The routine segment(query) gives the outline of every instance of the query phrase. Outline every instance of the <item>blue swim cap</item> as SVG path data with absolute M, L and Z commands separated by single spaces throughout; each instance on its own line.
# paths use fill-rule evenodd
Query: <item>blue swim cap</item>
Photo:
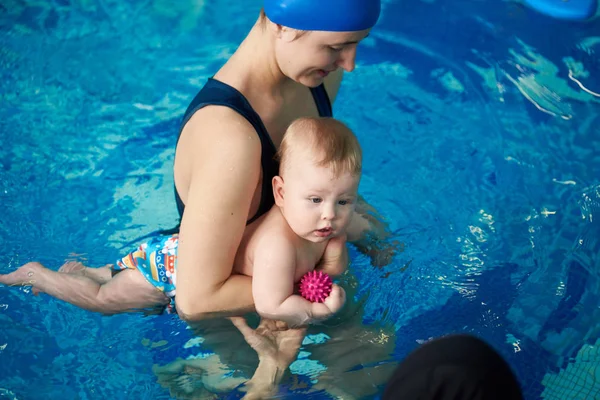
M 266 16 L 274 23 L 300 30 L 306 30 L 335 31 L 339 32 L 348 31 L 358 31 L 372 28 L 376 23 L 380 14 L 381 0 L 264 0 L 264 8 Z

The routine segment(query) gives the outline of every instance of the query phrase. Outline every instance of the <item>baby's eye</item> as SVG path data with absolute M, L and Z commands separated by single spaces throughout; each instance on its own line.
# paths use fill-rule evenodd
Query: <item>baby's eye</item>
M 329 46 L 330 49 L 334 51 L 339 51 L 343 50 L 344 47 Z
M 346 205 L 350 203 L 350 201 L 348 200 L 341 200 L 337 203 L 340 205 Z
M 310 201 L 314 203 L 319 203 L 323 200 L 321 199 L 316 197 L 312 197 L 311 199 L 310 197 Z

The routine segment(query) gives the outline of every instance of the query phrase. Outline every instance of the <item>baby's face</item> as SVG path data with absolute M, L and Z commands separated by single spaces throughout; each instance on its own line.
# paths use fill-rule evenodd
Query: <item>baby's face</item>
M 360 177 L 345 172 L 335 176 L 330 168 L 317 166 L 312 163 L 303 163 L 289 169 L 284 182 L 284 215 L 291 228 L 298 236 L 313 242 L 320 242 L 344 234 L 354 212 L 355 208 Z

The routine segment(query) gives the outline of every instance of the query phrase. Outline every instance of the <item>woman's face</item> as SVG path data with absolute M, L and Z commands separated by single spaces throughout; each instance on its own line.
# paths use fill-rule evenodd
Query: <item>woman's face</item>
M 275 47 L 276 59 L 281 70 L 287 77 L 308 87 L 315 87 L 320 85 L 328 74 L 340 68 L 350 73 L 354 68 L 357 48 L 358 43 L 367 36 L 370 30 L 351 32 L 299 31 L 280 26 Z

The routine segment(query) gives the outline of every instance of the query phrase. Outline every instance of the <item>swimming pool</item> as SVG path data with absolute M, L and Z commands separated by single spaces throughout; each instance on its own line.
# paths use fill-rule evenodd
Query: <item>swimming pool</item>
M 384 1 L 381 22 L 361 47 L 356 71 L 346 76 L 333 112 L 358 132 L 366 158 L 361 193 L 385 215 L 403 250 L 387 268 L 373 268 L 365 257 L 354 252 L 352 269 L 358 281 L 356 295 L 364 309 L 361 324 L 312 331 L 280 392 L 289 397 L 327 398 L 324 388 L 349 399 L 348 393 L 375 398 L 391 367 L 422 341 L 450 332 L 471 332 L 486 339 L 505 356 L 523 383 L 527 399 L 598 399 L 600 390 L 600 282 L 599 277 L 600 151 L 600 22 L 568 23 L 548 18 L 509 2 L 423 0 L 412 2 Z M 260 1 L 247 6 L 237 1 L 179 1 L 55 0 L 51 2 L 0 2 L 0 71 L 1 75 L 0 220 L 0 272 L 8 272 L 33 258 L 56 268 L 67 258 L 77 258 L 98 266 L 117 258 L 120 247 L 144 233 L 173 225 L 176 218 L 171 171 L 178 120 L 198 88 L 232 53 L 257 16 Z M 184 399 L 229 393 L 256 363 L 229 325 L 216 323 L 196 336 L 175 318 L 127 316 L 104 318 L 43 296 L 36 297 L 24 289 L 0 288 L 0 397 L 24 399 Z

